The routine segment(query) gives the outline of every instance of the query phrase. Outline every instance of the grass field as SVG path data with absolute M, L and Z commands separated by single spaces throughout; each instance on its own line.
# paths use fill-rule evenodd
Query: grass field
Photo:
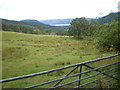
M 3 79 L 19 76 L 28 74 L 35 73 L 56 68 L 74 64 L 82 62 L 91 60 L 92 59 L 100 58 L 104 56 L 108 56 L 116 53 L 113 52 L 100 53 L 95 47 L 94 39 L 92 38 L 87 38 L 87 37 L 82 40 L 77 40 L 72 37 L 66 36 L 45 35 L 37 35 L 27 34 L 12 32 L 2 32 L 2 39 L 3 37 L 2 46 L 2 68 L 3 72 L 2 73 Z M 32 79 L 34 80 L 27 79 L 24 81 L 18 81 L 19 84 L 17 86 L 15 82 L 11 82 L 8 84 L 3 85 L 4 88 L 9 87 L 13 87 L 20 88 L 27 85 L 31 85 L 34 83 L 38 83 L 38 79 L 40 81 L 48 80 L 61 76 L 50 76 L 49 74 L 48 79 L 45 77 L 38 78 L 36 77 Z

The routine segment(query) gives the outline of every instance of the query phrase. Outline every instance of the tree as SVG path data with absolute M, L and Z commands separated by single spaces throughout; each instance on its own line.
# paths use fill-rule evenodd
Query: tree
M 94 20 L 90 20 L 92 21 L 89 21 L 89 25 L 88 36 L 93 36 L 95 33 L 95 31 L 99 30 L 99 26 L 100 26 L 98 22 Z
M 50 35 L 52 31 L 50 30 L 46 30 L 46 32 L 45 30 L 46 34 Z
M 73 20 L 71 24 L 71 28 L 70 26 L 69 31 L 70 35 L 73 35 L 75 37 L 79 37 L 87 34 L 86 33 L 85 31 L 88 30 L 88 24 L 89 24 L 87 20 L 84 18 L 77 18 Z
M 75 37 L 80 38 L 83 36 L 89 36 L 93 35 L 93 33 L 96 29 L 97 31 L 98 25 L 97 21 L 91 20 L 92 21 L 88 21 L 86 18 L 82 17 L 84 18 L 77 18 L 73 20 L 70 27 L 68 32 L 70 36 L 71 35 Z
M 97 47 L 98 47 L 100 51 L 109 51 L 113 50 L 119 52 L 120 52 L 120 31 L 118 27 L 118 21 L 114 21 L 110 23 L 107 23 L 101 26 L 99 31 L 97 31 L 97 39 L 96 37 Z

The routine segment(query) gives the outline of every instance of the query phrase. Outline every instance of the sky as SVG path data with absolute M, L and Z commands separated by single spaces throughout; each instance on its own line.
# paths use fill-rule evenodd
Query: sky
M 111 12 L 118 12 L 118 4 L 119 0 L 0 0 L 0 18 L 2 18 L 11 20 L 15 20 L 32 19 L 40 20 L 51 19 L 57 19 L 74 18 L 78 18 L 82 17 L 91 18 L 101 17 L 107 15 Z M 119 7 L 120 9 L 120 6 Z

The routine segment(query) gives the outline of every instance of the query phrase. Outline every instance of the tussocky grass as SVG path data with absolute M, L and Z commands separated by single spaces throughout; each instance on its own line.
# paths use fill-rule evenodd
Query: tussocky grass
M 98 51 L 95 47 L 94 43 L 94 39 L 89 37 L 86 37 L 82 40 L 77 40 L 72 37 L 68 36 L 47 35 L 37 35 L 18 33 L 14 32 L 10 32 L 2 31 L 2 77 L 3 79 L 15 77 L 33 73 L 41 72 L 47 70 L 53 69 L 69 65 L 79 63 L 90 60 L 107 56 L 114 54 L 116 53 L 112 52 L 108 52 L 102 53 Z M 28 85 L 32 85 L 36 83 L 39 83 L 44 81 L 51 80 L 55 78 L 58 78 L 62 76 L 62 74 L 67 73 L 67 70 L 63 72 L 57 72 L 59 73 L 55 74 L 57 76 L 51 75 L 47 75 L 48 78 L 44 77 L 46 76 L 41 76 L 33 77 L 33 79 L 28 79 L 22 80 L 14 82 L 11 82 L 3 84 L 3 88 L 21 88 Z M 16 82 L 17 82 L 19 83 L 17 84 Z

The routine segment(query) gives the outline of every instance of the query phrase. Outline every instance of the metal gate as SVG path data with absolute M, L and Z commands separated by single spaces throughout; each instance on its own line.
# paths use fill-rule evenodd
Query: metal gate
M 41 88 L 40 86 L 46 85 L 48 84 L 52 85 L 46 88 L 48 89 L 63 88 L 73 89 L 74 88 L 106 88 L 110 87 L 113 83 L 114 82 L 115 82 L 114 85 L 117 85 L 119 80 L 118 76 L 120 72 L 119 71 L 120 67 L 119 65 L 120 63 L 117 57 L 118 56 L 120 56 L 120 54 L 115 54 L 115 55 L 104 57 L 97 59 L 84 62 L 68 66 L 67 66 L 60 68 L 50 70 L 36 73 L 31 74 L 17 77 L 6 79 L 0 80 L 0 83 L 5 83 L 18 80 L 21 79 L 23 79 L 42 75 L 46 77 L 50 75 L 50 73 L 52 73 L 57 72 L 63 70 L 61 71 L 67 70 L 67 72 L 67 74 L 62 73 L 61 78 L 59 78 L 52 80 L 44 82 L 40 82 L 39 84 L 34 85 L 21 88 L 22 89 L 28 89 L 37 87 Z M 65 79 L 71 79 L 71 80 L 72 81 L 68 80 Z M 107 60 L 108 60 L 106 65 L 106 61 Z M 71 78 L 75 77 L 72 80 Z M 110 82 L 112 79 L 112 83 Z M 116 61 L 117 59 L 117 63 Z M 66 69 L 70 69 L 68 70 Z M 109 62 L 111 63 L 108 63 Z M 62 76 L 63 75 L 65 76 Z M 64 82 L 65 81 L 67 82 Z

